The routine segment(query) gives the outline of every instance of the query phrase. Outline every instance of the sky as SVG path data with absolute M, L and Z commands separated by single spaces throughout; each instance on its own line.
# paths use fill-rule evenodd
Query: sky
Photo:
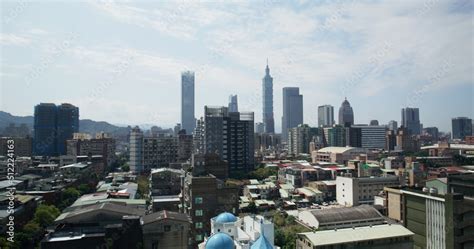
M 31 2 L 6 0 L 0 3 L 1 15 L 0 49 L 1 57 L 0 80 L 0 110 L 17 115 L 32 115 L 34 105 L 44 102 L 70 103 L 80 107 L 80 118 L 127 125 L 154 124 L 163 127 L 171 127 L 180 122 L 180 73 L 189 69 L 196 73 L 196 117 L 202 116 L 205 105 L 227 105 L 229 95 L 238 94 L 239 111 L 254 111 L 256 121 L 262 122 L 262 81 L 267 58 L 274 83 L 274 108 L 276 129 L 280 131 L 282 110 L 282 88 L 291 86 L 300 88 L 304 101 L 304 123 L 317 126 L 317 106 L 327 104 L 335 106 L 335 117 L 343 100 L 346 96 L 354 110 L 355 123 L 367 123 L 374 118 L 384 125 L 390 120 L 400 121 L 401 107 L 420 107 L 420 118 L 424 127 L 437 126 L 442 131 L 451 131 L 451 118 L 461 116 L 474 117 L 474 55 L 473 51 L 474 23 L 473 1 L 424 0 L 378 1 L 285 1 L 281 0 L 241 1 L 206 1 L 188 0 L 159 2 L 153 1 L 37 1 Z

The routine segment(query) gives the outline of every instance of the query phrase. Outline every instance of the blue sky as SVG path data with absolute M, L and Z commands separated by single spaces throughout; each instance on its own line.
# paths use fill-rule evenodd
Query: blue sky
M 261 121 L 261 82 L 267 57 L 274 80 L 274 107 L 277 131 L 281 126 L 282 88 L 286 86 L 298 86 L 304 97 L 304 122 L 313 125 L 317 124 L 317 106 L 330 103 L 337 110 L 346 95 L 354 110 L 356 123 L 367 123 L 373 118 L 384 124 L 393 119 L 400 122 L 400 108 L 408 106 L 419 107 L 423 126 L 437 126 L 444 131 L 450 131 L 451 117 L 462 116 L 474 117 L 473 1 L 424 0 L 380 1 L 291 1 L 275 0 L 253 1 L 207 1 L 185 0 L 172 2 L 130 1 L 33 1 L 1 1 L 2 23 L 0 37 L 1 61 L 0 109 L 18 115 L 31 115 L 35 104 L 42 102 L 67 102 L 80 106 L 80 117 L 122 124 L 154 124 L 169 128 L 180 121 L 180 71 L 194 70 L 196 74 L 196 117 L 201 116 L 205 105 L 227 105 L 229 94 L 239 94 L 239 110 L 255 112 L 256 121 Z

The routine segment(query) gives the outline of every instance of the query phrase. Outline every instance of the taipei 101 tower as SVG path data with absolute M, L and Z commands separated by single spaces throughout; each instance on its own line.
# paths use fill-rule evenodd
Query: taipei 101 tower
M 267 58 L 267 63 L 265 71 L 265 75 L 263 79 L 262 78 L 262 83 L 263 109 L 263 113 L 262 118 L 263 116 L 264 132 L 267 133 L 273 133 L 275 132 L 274 128 L 274 124 L 273 101 L 273 79 L 270 75 L 270 70 L 268 66 L 268 60 Z

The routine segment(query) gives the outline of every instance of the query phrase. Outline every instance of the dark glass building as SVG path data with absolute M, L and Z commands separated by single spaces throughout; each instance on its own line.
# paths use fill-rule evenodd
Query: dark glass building
M 299 92 L 299 87 L 283 87 L 283 106 L 282 129 L 282 141 L 288 143 L 288 135 L 289 129 L 296 127 L 301 124 L 303 124 L 303 96 Z
M 274 123 L 273 100 L 273 79 L 270 75 L 270 70 L 268 66 L 268 61 L 267 64 L 265 71 L 265 75 L 263 79 L 262 80 L 262 91 L 263 101 L 262 105 L 263 107 L 263 113 L 262 118 L 263 116 L 264 132 L 267 133 L 274 133 Z
M 465 117 L 458 117 L 452 119 L 452 138 L 455 139 L 463 139 L 467 136 L 471 136 L 472 134 L 472 119 Z
M 339 117 L 338 124 L 347 127 L 349 127 L 354 124 L 354 115 L 353 110 L 350 104 L 347 100 L 347 98 L 346 98 L 339 109 Z

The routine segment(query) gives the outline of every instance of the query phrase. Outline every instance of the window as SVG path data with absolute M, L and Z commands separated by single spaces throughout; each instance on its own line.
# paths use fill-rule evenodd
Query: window
M 203 223 L 202 222 L 198 222 L 196 223 L 195 224 L 195 228 L 198 229 L 203 228 Z
M 203 216 L 203 210 L 195 210 L 195 216 Z
M 165 225 L 164 227 L 164 231 L 167 232 L 171 231 L 171 226 L 169 225 Z
M 203 198 L 201 197 L 196 197 L 195 200 L 195 204 L 202 204 L 203 202 Z
M 201 234 L 197 234 L 199 235 L 196 235 L 195 239 L 197 242 L 201 242 L 203 239 L 203 235 Z

